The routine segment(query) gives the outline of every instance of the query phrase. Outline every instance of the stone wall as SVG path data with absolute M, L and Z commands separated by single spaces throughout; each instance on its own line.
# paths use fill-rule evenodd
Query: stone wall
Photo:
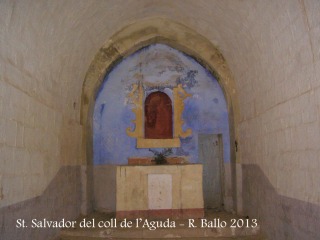
M 287 1 L 282 7 L 288 10 L 286 20 L 275 17 L 281 15 L 279 10 L 269 15 L 264 15 L 265 21 L 271 24 L 265 28 L 254 28 L 259 34 L 259 38 L 253 39 L 251 46 L 247 46 L 248 52 L 246 56 L 248 65 L 256 65 L 242 72 L 237 79 L 241 116 L 239 148 L 242 152 L 242 164 L 255 164 L 259 166 L 278 193 L 284 196 L 318 204 L 320 197 L 320 190 L 316 185 L 320 181 L 319 168 L 319 157 L 320 123 L 319 105 L 320 89 L 319 73 L 320 67 L 319 42 L 315 39 L 319 39 L 319 26 L 320 18 L 312 15 L 314 9 L 320 9 L 320 4 L 316 1 L 290 1 L 290 5 Z M 259 62 L 255 57 L 259 52 Z
M 263 228 L 265 233 L 268 237 L 268 239 L 283 239 L 298 240 L 302 239 L 315 240 L 320 239 L 320 232 L 318 231 L 320 219 L 320 206 L 306 201 L 303 201 L 280 195 L 272 185 L 261 169 L 261 168 L 254 164 L 247 164 L 243 166 L 244 179 L 243 182 L 246 190 L 244 194 L 244 210 L 250 218 L 259 217 L 259 223 Z M 252 196 L 259 196 L 253 200 Z
M 102 212 L 116 212 L 116 165 L 98 165 L 94 166 L 93 173 L 93 181 L 94 189 L 93 193 L 94 195 L 93 204 L 94 210 Z
M 279 1 L 279 9 L 274 8 L 275 3 L 271 1 L 262 6 L 256 5 L 257 9 L 244 24 L 249 28 L 253 38 L 242 47 L 245 65 L 254 67 L 244 67 L 241 71 L 238 66 L 234 68 L 238 86 L 241 117 L 239 147 L 242 153 L 243 175 L 244 212 L 252 217 L 260 217 L 262 229 L 271 239 L 319 239 L 316 227 L 320 220 L 315 214 L 319 215 L 320 197 L 320 189 L 317 185 L 320 181 L 319 166 L 320 116 L 319 112 L 320 86 L 319 75 L 320 71 L 319 44 L 320 16 L 314 13 L 320 10 L 320 5 L 318 1 Z M 262 19 L 254 23 L 249 19 Z M 283 9 L 288 9 L 284 18 Z
M 80 213 L 81 196 L 80 175 L 80 167 L 62 167 L 41 196 L 29 199 L 0 209 L 0 230 L 1 240 L 23 239 L 28 240 L 30 239 L 35 240 L 39 240 L 50 239 L 58 233 L 60 229 L 54 228 L 32 228 L 32 219 L 36 219 L 41 222 L 44 218 L 50 221 L 59 221 L 63 219 L 68 220 L 74 220 Z M 16 228 L 18 218 L 26 221 L 26 228 Z
M 1 27 L 0 76 L 0 186 L 2 190 L 0 201 L 0 208 L 41 195 L 63 165 L 75 165 L 80 162 L 81 130 L 79 122 L 79 100 L 72 97 L 68 99 L 68 81 L 63 81 L 61 65 L 49 64 L 55 62 L 61 64 L 61 59 L 57 58 L 52 48 L 47 45 L 51 34 L 45 30 L 48 26 L 41 25 L 41 16 L 34 14 L 29 14 L 28 6 L 32 5 L 39 9 L 41 3 L 30 2 L 30 5 L 25 2 L 4 1 L 0 2 Z
M 80 96 L 70 96 L 75 92 L 69 88 L 71 83 L 66 80 L 71 77 L 62 66 L 68 56 L 56 55 L 59 43 L 51 36 L 57 36 L 57 29 L 52 22 L 47 25 L 49 20 L 47 9 L 52 9 L 38 1 L 1 1 L 0 8 L 0 117 L 0 238 L 5 240 L 18 239 L 48 239 L 57 233 L 58 229 L 16 229 L 16 219 L 24 219 L 29 222 L 33 218 L 61 219 L 66 218 L 72 219 L 80 215 L 80 205 L 81 197 L 79 164 L 81 159 L 81 139 L 82 129 L 79 123 Z

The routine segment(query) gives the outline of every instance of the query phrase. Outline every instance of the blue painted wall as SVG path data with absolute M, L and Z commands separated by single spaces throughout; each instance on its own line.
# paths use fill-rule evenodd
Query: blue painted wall
M 185 139 L 181 139 L 181 147 L 173 149 L 174 156 L 187 156 L 190 162 L 194 163 L 198 163 L 198 133 L 220 133 L 223 135 L 224 153 L 224 162 L 230 162 L 230 150 L 228 116 L 227 105 L 222 90 L 217 81 L 210 73 L 192 58 L 174 49 L 162 44 L 155 44 L 148 47 L 144 48 L 129 56 L 122 61 L 106 76 L 97 96 L 94 110 L 93 133 L 94 155 L 94 165 L 109 164 L 127 164 L 127 157 L 148 156 L 152 156 L 152 153 L 146 149 L 136 149 L 136 139 L 126 135 L 126 128 L 130 126 L 135 127 L 131 122 L 135 117 L 131 110 L 133 107 L 126 95 L 130 92 L 133 83 L 137 83 L 139 76 L 143 75 L 143 82 L 146 97 L 151 92 L 160 90 L 172 97 L 172 88 L 181 83 L 187 92 L 193 94 L 193 96 L 185 100 L 185 108 L 183 113 L 184 129 L 191 128 L 193 131 L 193 135 Z

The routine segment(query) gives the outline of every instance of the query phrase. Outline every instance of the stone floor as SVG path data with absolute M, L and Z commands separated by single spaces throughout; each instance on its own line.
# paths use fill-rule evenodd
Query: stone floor
M 204 220 L 198 219 L 186 219 L 182 220 L 166 219 L 151 219 L 153 220 L 137 219 L 127 220 L 127 222 L 132 220 L 132 227 L 121 227 L 121 223 L 124 224 L 123 220 L 115 219 L 114 214 L 99 213 L 95 212 L 88 216 L 77 219 L 77 223 L 84 222 L 84 218 L 89 227 L 80 227 L 79 224 L 73 229 L 66 229 L 62 230 L 58 240 L 90 240 L 111 239 L 115 239 L 119 240 L 123 239 L 152 239 L 154 240 L 167 238 L 174 239 L 191 239 L 195 240 L 204 238 L 208 239 L 223 240 L 229 239 L 250 240 L 261 240 L 265 239 L 260 234 L 260 228 L 259 223 L 256 225 L 253 219 L 241 218 L 235 215 L 229 213 L 223 212 L 206 211 L 206 214 Z M 158 228 L 153 230 L 152 223 L 159 224 Z M 98 223 L 106 225 L 98 227 Z M 167 227 L 166 224 L 171 225 L 171 228 Z M 231 227 L 233 222 L 235 227 Z M 224 228 L 222 224 L 227 224 Z M 93 226 L 93 218 L 94 220 L 94 228 Z M 192 222 L 193 226 L 189 223 Z

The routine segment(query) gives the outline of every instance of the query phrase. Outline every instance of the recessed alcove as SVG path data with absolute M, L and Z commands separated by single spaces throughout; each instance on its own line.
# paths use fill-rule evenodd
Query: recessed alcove
M 182 84 L 176 81 L 176 86 L 168 86 L 163 90 L 167 90 L 172 96 L 171 98 L 163 91 L 148 92 L 149 86 L 148 81 L 143 81 L 143 75 L 139 73 L 138 83 L 134 83 L 131 88 L 133 89 L 127 95 L 133 105 L 132 111 L 135 115 L 135 119 L 131 122 L 135 125 L 133 130 L 130 126 L 126 130 L 127 135 L 137 140 L 136 148 L 177 148 L 181 146 L 180 142 L 180 138 L 186 138 L 192 135 L 192 129 L 183 130 L 184 121 L 182 120 L 182 116 L 184 109 L 184 100 L 192 96 L 192 94 L 187 93 L 185 89 L 183 89 Z M 161 88 L 161 86 L 154 85 L 153 88 Z
M 168 95 L 162 92 L 158 91 L 152 93 L 148 95 L 145 101 L 144 108 L 144 133 L 146 139 L 173 139 L 173 115 L 172 104 L 171 100 Z
M 93 120 L 93 145 L 94 161 L 96 172 L 94 178 L 95 191 L 96 209 L 114 209 L 123 217 L 147 211 L 149 215 L 155 213 L 147 207 L 153 205 L 147 201 L 154 197 L 147 194 L 149 185 L 155 185 L 148 181 L 150 175 L 165 182 L 170 180 L 172 187 L 172 192 L 178 191 L 171 196 L 172 208 L 169 212 L 185 211 L 203 213 L 204 204 L 211 196 L 216 195 L 216 207 L 221 208 L 223 201 L 223 185 L 224 169 L 230 160 L 230 141 L 228 119 L 228 111 L 223 92 L 218 82 L 208 71 L 192 58 L 168 46 L 161 44 L 155 44 L 139 50 L 125 58 L 109 72 L 99 90 L 95 104 Z M 168 165 L 154 165 L 153 156 L 149 149 L 161 151 L 162 148 L 172 148 L 172 155 L 168 156 Z M 102 200 L 106 181 L 115 183 L 113 192 L 116 194 L 113 205 L 109 204 Z M 189 174 L 193 174 L 195 178 L 186 185 L 185 174 L 187 168 Z M 144 198 L 126 197 L 130 195 L 133 189 L 141 193 Z M 212 193 L 211 188 L 203 189 L 203 181 L 217 191 Z M 211 159 L 217 164 L 210 164 L 205 158 Z M 196 201 L 192 195 L 195 191 L 198 191 Z M 191 189 L 191 193 L 185 193 L 184 189 Z M 213 175 L 220 180 L 214 183 Z M 140 176 L 141 181 L 134 180 L 136 176 Z M 179 190 L 183 196 L 177 196 Z M 218 153 L 213 155 L 212 149 Z

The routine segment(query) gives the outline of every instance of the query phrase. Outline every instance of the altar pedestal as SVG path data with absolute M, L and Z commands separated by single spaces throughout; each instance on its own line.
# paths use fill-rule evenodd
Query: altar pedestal
M 204 217 L 202 182 L 202 164 L 180 164 L 181 165 L 121 166 L 117 166 L 116 197 L 116 217 L 120 219 L 123 218 L 151 217 L 172 218 L 176 219 L 183 218 L 199 218 Z

